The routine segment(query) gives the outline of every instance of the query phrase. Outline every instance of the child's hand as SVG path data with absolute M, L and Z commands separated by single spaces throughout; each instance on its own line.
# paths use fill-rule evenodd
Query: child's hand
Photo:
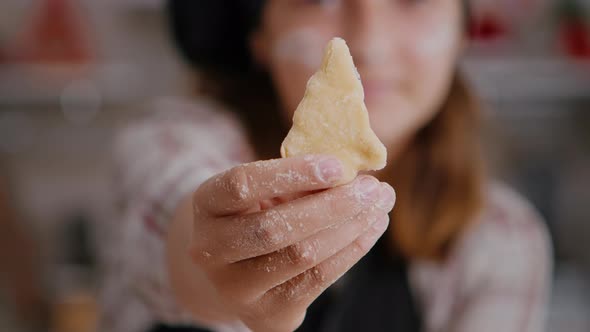
M 306 156 L 259 162 L 239 166 L 207 180 L 194 194 L 194 226 L 191 254 L 193 260 L 207 275 L 216 288 L 221 299 L 245 323 L 254 331 L 293 331 L 303 322 L 308 305 L 366 254 L 388 226 L 388 213 L 394 206 L 395 194 L 390 186 L 370 176 L 360 176 L 351 183 L 340 187 L 333 187 L 342 174 L 342 167 L 337 159 L 325 156 Z

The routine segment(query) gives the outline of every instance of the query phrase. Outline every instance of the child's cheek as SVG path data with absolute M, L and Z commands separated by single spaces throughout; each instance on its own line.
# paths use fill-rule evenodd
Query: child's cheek
M 415 27 L 415 32 L 413 40 L 414 46 L 414 52 L 416 56 L 421 59 L 428 59 L 434 57 L 446 56 L 452 50 L 457 46 L 459 34 L 455 25 L 443 22 L 430 22 L 430 28 L 422 27 Z

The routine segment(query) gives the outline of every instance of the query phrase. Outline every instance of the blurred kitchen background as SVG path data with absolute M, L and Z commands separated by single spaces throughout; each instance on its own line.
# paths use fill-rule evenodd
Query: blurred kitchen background
M 112 253 L 99 251 L 96 242 L 108 224 L 113 222 L 109 166 L 110 142 L 118 127 L 141 112 L 156 97 L 189 94 L 193 76 L 176 54 L 168 35 L 163 0 L 1 0 L 0 5 L 0 331 L 94 332 L 102 258 Z M 555 279 L 548 331 L 590 332 L 590 139 L 590 0 L 474 0 L 470 32 L 471 42 L 464 64 L 465 73 L 475 85 L 486 106 L 486 145 L 493 172 L 528 197 L 547 220 L 555 248 Z

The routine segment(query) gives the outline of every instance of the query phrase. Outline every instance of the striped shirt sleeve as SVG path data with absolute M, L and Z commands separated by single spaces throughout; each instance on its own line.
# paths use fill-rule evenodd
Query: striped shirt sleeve
M 551 269 L 550 248 L 548 236 L 538 216 L 530 210 L 521 210 L 511 214 L 499 210 L 490 224 L 485 226 L 481 234 L 475 237 L 473 243 L 470 247 L 471 252 L 465 255 L 463 278 L 464 282 L 451 316 L 448 331 L 463 332 L 480 332 L 495 331 L 518 332 L 539 332 L 544 330 L 550 287 Z M 519 218 L 520 221 L 511 221 L 507 218 Z
M 178 203 L 211 176 L 234 166 L 248 158 L 249 152 L 242 129 L 234 119 L 214 105 L 206 102 L 195 103 L 173 99 L 158 100 L 149 116 L 126 127 L 115 140 L 114 151 L 115 174 L 114 194 L 118 199 L 118 213 L 112 227 L 110 259 L 103 295 L 103 309 L 102 330 L 136 332 L 147 330 L 155 322 L 178 324 L 191 324 L 191 317 L 176 304 L 168 281 L 165 257 L 165 240 L 169 222 Z
M 425 332 L 486 332 L 491 331 L 518 332 L 539 332 L 544 331 L 550 291 L 552 263 L 550 241 L 542 220 L 530 205 L 515 193 L 506 187 L 495 184 L 491 186 L 484 211 L 458 239 L 447 260 L 441 263 L 429 262 L 417 262 L 412 265 L 410 276 L 415 293 L 423 311 Z

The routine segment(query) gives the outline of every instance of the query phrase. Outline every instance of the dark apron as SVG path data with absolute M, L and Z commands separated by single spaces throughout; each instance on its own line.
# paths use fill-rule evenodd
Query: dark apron
M 331 287 L 320 296 L 308 309 L 305 321 L 297 332 L 419 332 L 421 328 L 421 319 L 410 290 L 407 275 L 407 266 L 402 260 L 393 258 L 386 251 L 385 244 L 381 239 L 374 249 L 369 253 L 335 285 Z M 157 325 L 149 332 L 212 332 L 206 329 Z

